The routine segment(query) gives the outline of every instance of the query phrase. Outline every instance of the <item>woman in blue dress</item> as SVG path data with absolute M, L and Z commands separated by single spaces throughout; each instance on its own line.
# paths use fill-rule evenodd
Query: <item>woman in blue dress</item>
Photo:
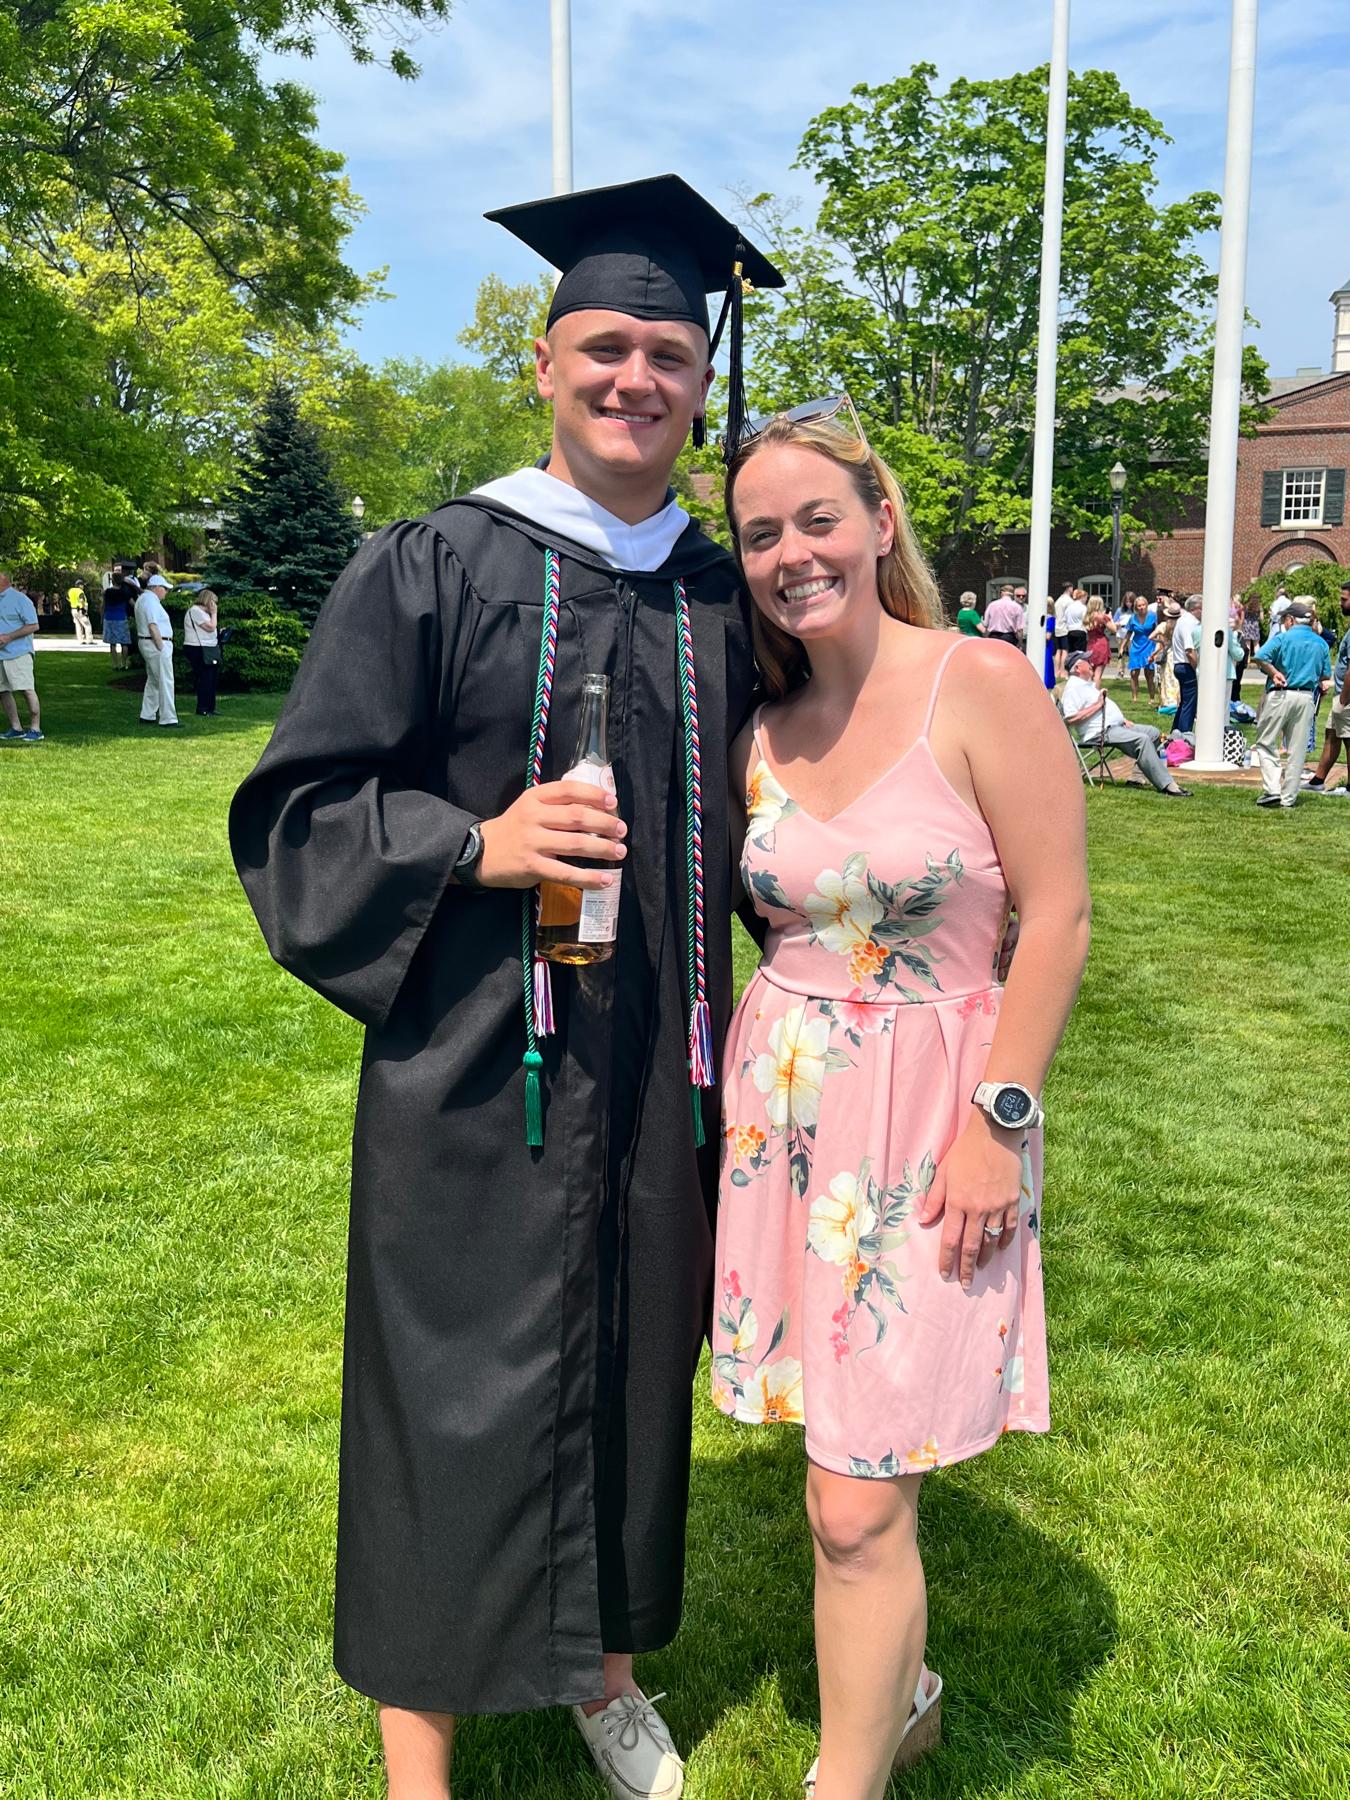
M 1128 664 L 1133 702 L 1138 702 L 1140 673 L 1144 674 L 1150 699 L 1155 698 L 1154 662 L 1158 648 L 1154 637 L 1158 625 L 1157 613 L 1150 605 L 1146 595 L 1136 595 L 1133 611 L 1123 626 L 1124 640 L 1128 646 Z

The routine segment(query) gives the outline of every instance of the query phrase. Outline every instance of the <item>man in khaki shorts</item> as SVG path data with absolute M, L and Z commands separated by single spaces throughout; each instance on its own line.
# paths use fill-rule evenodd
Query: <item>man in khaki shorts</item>
M 1305 791 L 1333 793 L 1350 798 L 1350 583 L 1340 588 L 1340 610 L 1347 627 L 1340 641 L 1333 669 L 1333 703 L 1326 727 L 1323 749 L 1317 767 L 1305 784 Z M 1347 764 L 1347 781 L 1336 788 L 1327 790 L 1325 783 L 1334 769 L 1343 746 Z
M 0 742 L 41 742 L 40 709 L 34 678 L 33 636 L 38 628 L 38 615 L 28 596 L 12 586 L 7 572 L 0 570 L 0 699 L 9 722 L 9 730 L 0 735 Z M 16 694 L 24 695 L 29 714 L 29 726 L 26 731 L 20 728 Z

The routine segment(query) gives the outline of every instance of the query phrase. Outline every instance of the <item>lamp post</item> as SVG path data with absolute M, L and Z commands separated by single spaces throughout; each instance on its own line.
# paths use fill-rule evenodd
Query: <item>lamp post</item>
M 1109 473 L 1112 511 L 1112 611 L 1118 611 L 1120 604 L 1121 518 L 1124 492 L 1127 484 L 1127 472 L 1118 459 Z
M 351 510 L 354 518 L 359 526 L 364 517 L 366 506 L 362 497 L 358 494 L 353 497 L 351 504 Z

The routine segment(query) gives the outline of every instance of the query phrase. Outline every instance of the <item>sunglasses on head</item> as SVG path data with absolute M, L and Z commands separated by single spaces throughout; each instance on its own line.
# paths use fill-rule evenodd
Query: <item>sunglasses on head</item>
M 836 421 L 842 424 L 841 413 L 851 424 L 855 435 L 864 445 L 870 448 L 866 434 L 851 397 L 846 393 L 809 400 L 791 408 L 754 417 L 748 421 L 740 442 L 744 445 L 763 433 L 768 425 L 779 418 L 793 423 L 824 423 Z

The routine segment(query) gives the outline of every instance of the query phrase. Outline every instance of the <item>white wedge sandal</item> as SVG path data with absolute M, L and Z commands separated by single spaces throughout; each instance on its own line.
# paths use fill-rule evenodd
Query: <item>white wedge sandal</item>
M 921 1674 L 913 1706 L 892 1765 L 894 1774 L 902 1772 L 939 1746 L 941 1738 L 941 1710 L 940 1703 L 943 1686 L 941 1677 L 934 1674 L 932 1690 L 925 1689 L 925 1677 L 932 1672 L 924 1670 Z M 804 1778 L 803 1789 L 807 1800 L 814 1800 L 818 1763 L 817 1758 Z

